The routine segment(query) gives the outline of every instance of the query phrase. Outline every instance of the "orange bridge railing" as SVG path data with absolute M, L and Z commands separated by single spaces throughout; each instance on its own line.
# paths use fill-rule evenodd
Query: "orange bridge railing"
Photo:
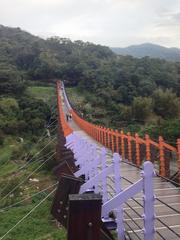
M 127 160 L 131 163 L 135 164 L 136 166 L 140 167 L 145 160 L 151 161 L 155 164 L 155 168 L 158 169 L 160 176 L 170 178 L 179 182 L 180 184 L 180 139 L 177 139 L 177 147 L 167 144 L 160 135 L 158 143 L 153 140 L 146 134 L 144 138 L 142 138 L 136 133 L 134 136 L 129 133 L 126 134 L 122 131 L 115 130 L 111 129 L 101 126 L 90 123 L 79 116 L 71 107 L 65 92 L 63 85 L 62 86 L 64 95 L 64 99 L 72 115 L 73 119 L 79 126 L 82 129 L 89 135 L 97 141 L 106 147 L 112 150 L 112 152 L 116 152 L 120 153 L 123 159 Z
M 62 127 L 62 131 L 63 131 L 65 137 L 72 133 L 73 131 L 68 124 L 65 119 L 64 113 L 62 105 L 61 94 L 61 82 L 58 81 L 57 84 L 57 104 L 58 116 L 58 120 L 60 124 L 58 125 Z

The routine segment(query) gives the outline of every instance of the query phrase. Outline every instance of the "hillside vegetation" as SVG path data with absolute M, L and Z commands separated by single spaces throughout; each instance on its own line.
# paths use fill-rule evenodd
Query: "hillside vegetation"
M 30 85 L 18 96 L 15 94 L 11 96 L 4 94 L 0 100 L 1 114 L 1 125 L 0 162 L 0 236 L 2 236 L 27 214 L 49 194 L 57 185 L 52 172 L 53 167 L 58 164 L 55 156 L 56 144 L 56 121 L 55 88 L 50 86 L 44 86 Z M 33 213 L 11 232 L 7 235 L 5 239 L 30 239 L 66 239 L 66 235 L 65 230 L 57 227 L 50 213 L 51 203 L 52 205 L 53 195 L 47 198 Z
M 74 88 L 74 93 L 77 89 L 79 96 L 83 94 L 85 99 L 81 106 L 74 103 L 75 107 L 85 114 L 84 116 L 90 120 L 97 123 L 105 124 L 109 127 L 122 128 L 126 130 L 138 131 L 140 133 L 149 132 L 155 139 L 161 133 L 167 140 L 174 142 L 179 135 L 180 131 L 179 123 L 180 105 L 179 101 L 180 91 L 180 62 L 170 62 L 163 60 L 146 57 L 139 59 L 128 56 L 117 56 L 107 47 L 97 45 L 87 42 L 77 41 L 73 42 L 69 39 L 54 37 L 45 40 L 34 36 L 17 28 L 14 29 L 0 26 L 0 93 L 19 96 L 24 89 L 26 84 L 32 81 L 39 85 L 39 81 L 46 83 L 54 82 L 56 78 L 64 79 L 65 85 Z

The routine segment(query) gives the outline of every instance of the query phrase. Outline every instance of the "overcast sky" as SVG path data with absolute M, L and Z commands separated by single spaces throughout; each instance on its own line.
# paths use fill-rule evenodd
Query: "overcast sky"
M 0 0 L 0 24 L 13 27 L 19 27 L 41 37 L 57 36 L 70 38 L 73 40 L 83 40 L 113 47 L 123 47 L 134 44 L 138 44 L 146 42 L 150 42 L 160 44 L 169 47 L 180 47 L 180 0 Z

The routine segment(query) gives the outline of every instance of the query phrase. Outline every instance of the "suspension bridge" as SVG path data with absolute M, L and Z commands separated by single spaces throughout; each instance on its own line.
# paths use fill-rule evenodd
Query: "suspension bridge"
M 147 134 L 144 139 L 135 134 L 135 136 L 114 130 L 92 124 L 83 119 L 73 110 L 67 97 L 63 83 L 57 82 L 57 94 L 59 119 L 66 141 L 65 146 L 72 151 L 76 160 L 75 164 L 78 166 L 78 170 L 74 171 L 74 175 L 78 177 L 85 174 L 85 182 L 80 188 L 80 194 L 90 190 L 101 194 L 103 199 L 101 218 L 109 229 L 116 229 L 118 233 L 118 239 L 147 239 L 145 240 L 158 239 L 174 240 L 180 239 L 180 139 L 177 140 L 177 147 L 172 146 L 164 142 L 163 138 L 159 136 L 159 142 L 152 141 Z M 65 118 L 66 114 L 72 114 L 72 120 L 67 122 Z M 109 217 L 112 212 L 114 217 Z
M 3 239 L 36 210 L 47 198 L 55 193 L 51 211 L 56 220 L 64 226 L 67 230 L 67 240 L 134 240 L 138 239 L 143 240 L 180 240 L 180 139 L 177 140 L 177 146 L 172 146 L 165 142 L 162 137 L 159 137 L 159 142 L 155 142 L 147 135 L 142 139 L 137 133 L 134 136 L 129 133 L 125 134 L 124 132 L 110 129 L 90 123 L 83 119 L 73 110 L 66 94 L 64 86 L 62 82 L 57 82 L 58 137 L 57 158 L 61 163 L 55 167 L 54 172 L 59 181 L 35 194 L 33 196 L 45 191 L 54 188 L 47 195 L 2 236 L 0 238 Z M 55 153 L 48 153 L 47 159 L 41 163 L 25 178 L 7 194 L 1 200 L 7 198 L 18 187 L 25 182 L 47 162 L 51 160 Z M 31 196 L 12 205 L 6 207 L 0 210 L 3 212 L 32 197 Z M 33 157 L 19 169 L 21 171 L 27 164 L 31 164 Z M 73 117 L 67 122 L 65 116 L 70 113 Z M 54 137 L 51 141 L 55 141 Z M 114 235 L 114 231 L 118 233 Z

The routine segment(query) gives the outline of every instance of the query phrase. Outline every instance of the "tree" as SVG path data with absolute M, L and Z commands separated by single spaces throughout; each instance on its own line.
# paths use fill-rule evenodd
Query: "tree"
M 19 110 L 19 106 L 17 100 L 13 98 L 7 97 L 9 98 L 4 98 L 0 99 L 0 112 L 4 115 L 11 117 L 17 116 L 16 115 Z
M 136 120 L 141 121 L 145 121 L 152 111 L 152 99 L 149 97 L 136 97 L 133 99 L 132 108 L 133 115 L 135 119 Z
M 153 94 L 154 110 L 157 115 L 159 115 L 164 118 L 174 118 L 180 115 L 180 101 L 178 97 L 177 97 L 175 93 L 173 93 L 171 89 L 167 89 L 163 90 L 159 88 L 160 89 L 155 90 Z

